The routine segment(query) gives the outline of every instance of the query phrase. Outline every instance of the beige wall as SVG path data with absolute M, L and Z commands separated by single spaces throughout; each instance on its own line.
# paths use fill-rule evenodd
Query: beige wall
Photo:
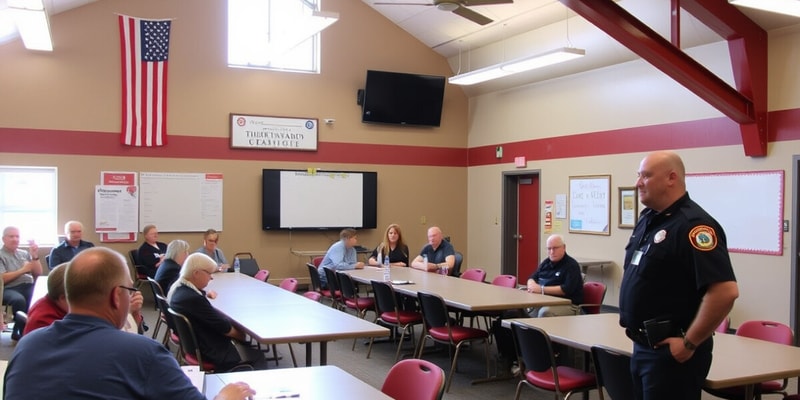
M 469 135 L 470 147 L 572 134 L 720 117 L 720 113 L 652 67 L 640 60 L 585 73 L 470 99 L 471 117 Z M 565 234 L 569 254 L 590 258 L 614 260 L 612 268 L 590 269 L 588 279 L 604 281 L 608 286 L 606 304 L 617 305 L 625 246 L 632 230 L 617 229 L 616 186 L 633 186 L 639 162 L 646 152 L 615 155 L 547 160 L 528 160 L 527 169 L 541 171 L 541 201 L 554 200 L 556 194 L 568 194 L 568 177 L 574 175 L 610 174 L 612 187 L 611 236 L 568 234 L 566 220 L 556 220 L 555 232 Z M 732 315 L 735 326 L 743 320 L 757 318 L 789 322 L 791 273 L 791 233 L 784 233 L 784 256 L 731 254 L 741 293 Z M 501 212 L 501 177 L 503 171 L 516 170 L 512 164 L 470 167 L 468 175 L 468 218 L 470 262 L 489 267 L 489 277 L 500 273 L 501 229 L 494 222 Z M 792 189 L 792 156 L 800 153 L 800 142 L 771 143 L 767 158 L 747 158 L 741 145 L 679 150 L 689 172 L 739 171 L 780 169 L 786 171 L 784 218 L 791 219 Z M 797 64 L 800 33 L 795 30 L 770 33 L 769 86 L 769 110 L 795 109 L 800 107 L 800 96 L 797 89 L 800 82 L 789 66 Z M 729 83 L 732 75 L 725 44 L 719 43 L 688 50 L 690 54 Z M 542 234 L 539 253 L 544 254 L 546 234 Z M 770 296 L 763 296 L 766 287 Z
M 296 74 L 226 67 L 226 2 L 214 0 L 103 0 L 53 17 L 52 22 L 55 50 L 52 54 L 26 51 L 19 40 L 0 46 L 0 124 L 0 128 L 30 128 L 46 130 L 48 135 L 59 135 L 66 131 L 89 131 L 116 136 L 120 123 L 120 88 L 119 43 L 116 13 L 153 18 L 173 18 L 169 67 L 168 130 L 172 136 L 200 136 L 228 138 L 229 113 L 337 119 L 334 126 L 320 126 L 319 141 L 364 144 L 389 144 L 457 148 L 466 148 L 467 99 L 458 87 L 446 87 L 442 127 L 429 129 L 361 124 L 355 91 L 363 86 L 367 68 L 449 76 L 447 61 L 358 0 L 326 0 L 324 9 L 340 13 L 340 20 L 322 33 L 322 74 Z M 15 143 L 1 143 L 0 165 L 42 165 L 59 167 L 59 234 L 65 221 L 78 218 L 90 228 L 94 222 L 93 189 L 102 170 L 170 172 L 219 172 L 224 174 L 224 230 L 220 246 L 228 256 L 240 251 L 252 251 L 262 267 L 271 269 L 272 280 L 293 276 L 307 280 L 306 258 L 293 256 L 288 249 L 324 250 L 338 238 L 338 232 L 265 232 L 261 230 L 261 172 L 262 168 L 363 170 L 378 172 L 378 229 L 361 231 L 359 239 L 367 248 L 378 244 L 386 224 L 400 223 L 412 251 L 418 251 L 425 242 L 425 230 L 432 224 L 440 224 L 460 250 L 466 249 L 466 197 L 466 170 L 462 167 L 443 167 L 360 164 L 358 153 L 349 154 L 354 164 L 324 162 L 332 154 L 304 153 L 305 162 L 270 162 L 275 152 L 264 151 L 262 160 L 214 159 L 187 159 L 163 157 L 127 157 L 122 147 L 99 154 L 90 149 L 86 155 L 30 154 L 12 150 Z M 162 233 L 160 240 L 187 239 L 194 248 L 202 243 L 201 233 Z M 122 252 L 139 244 L 111 244 Z M 88 231 L 86 238 L 98 243 L 98 236 Z M 324 196 L 320 196 L 319 206 L 325 208 Z

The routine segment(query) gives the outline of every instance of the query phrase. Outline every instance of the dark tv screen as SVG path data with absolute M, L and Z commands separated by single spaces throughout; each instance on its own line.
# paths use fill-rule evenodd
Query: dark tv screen
M 439 76 L 368 70 L 367 74 L 362 107 L 362 123 L 377 123 L 427 126 L 440 127 L 445 83 L 445 77 Z
M 339 171 L 319 171 L 262 169 L 262 230 L 296 229 L 300 230 L 339 229 L 347 227 L 366 229 L 375 229 L 377 221 L 377 172 Z

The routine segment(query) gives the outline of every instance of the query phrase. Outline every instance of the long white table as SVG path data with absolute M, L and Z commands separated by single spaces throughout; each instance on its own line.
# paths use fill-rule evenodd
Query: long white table
M 761 382 L 800 376 L 800 348 L 754 339 L 727 334 L 717 334 L 714 337 L 713 361 L 705 383 L 706 388 L 717 389 L 742 385 L 746 387 L 745 399 L 753 398 L 754 385 Z M 526 325 L 538 327 L 548 333 L 553 341 L 586 351 L 594 345 L 603 345 L 625 354 L 631 355 L 633 351 L 633 344 L 619 324 L 619 316 L 615 314 L 594 314 L 562 317 L 513 319 L 503 321 L 503 325 L 508 327 L 512 321 L 517 321 Z
M 207 399 L 213 399 L 225 384 L 237 382 L 247 382 L 256 392 L 255 399 L 277 399 L 281 398 L 292 399 L 367 400 L 392 399 L 380 391 L 343 370 L 334 366 L 320 366 L 314 367 L 237 372 L 205 375 L 205 394 Z
M 306 365 L 311 365 L 312 343 L 319 342 L 321 366 L 327 364 L 327 342 L 332 340 L 356 338 L 383 337 L 389 335 L 389 329 L 313 301 L 302 296 L 244 275 L 227 274 L 215 274 L 207 289 L 216 291 L 218 295 L 216 299 L 211 300 L 212 305 L 232 320 L 234 325 L 262 344 L 294 343 L 299 342 L 306 343 Z
M 503 310 L 545 306 L 570 304 L 570 300 L 565 298 L 537 294 L 515 289 L 427 272 L 405 267 L 391 267 L 391 280 L 396 281 L 409 281 L 414 283 L 393 285 L 396 292 L 410 296 L 415 297 L 418 291 L 432 292 L 441 296 L 448 306 L 469 311 L 480 311 Z M 383 281 L 383 268 L 367 267 L 363 269 L 346 271 L 354 280 L 368 285 L 372 280 Z

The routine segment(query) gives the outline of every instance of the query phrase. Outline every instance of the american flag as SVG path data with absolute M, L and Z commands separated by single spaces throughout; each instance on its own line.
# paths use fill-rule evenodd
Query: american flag
M 169 47 L 170 20 L 146 20 L 129 16 L 119 15 L 118 19 L 120 34 L 122 77 L 122 117 L 121 140 L 123 144 L 134 146 L 161 146 L 167 144 L 166 124 L 168 51 Z

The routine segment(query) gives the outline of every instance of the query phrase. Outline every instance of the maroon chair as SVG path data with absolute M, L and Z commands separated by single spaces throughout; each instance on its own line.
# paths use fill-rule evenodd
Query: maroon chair
M 560 366 L 556 364 L 551 342 L 549 336 L 542 329 L 511 322 L 512 334 L 520 359 L 522 378 L 517 385 L 515 400 L 519 399 L 522 387 L 526 385 L 533 388 L 552 393 L 558 398 L 568 399 L 573 392 L 585 392 L 598 387 L 595 375 L 569 366 Z
M 445 380 L 444 371 L 436 365 L 428 361 L 417 359 L 407 359 L 396 363 L 390 370 L 382 386 L 381 391 L 396 400 L 439 400 L 443 397 Z
M 323 289 L 319 275 L 318 268 L 313 265 L 312 263 L 308 263 L 307 266 L 309 272 L 309 276 L 311 281 L 311 286 L 310 290 L 320 293 L 322 297 L 329 299 L 333 303 L 333 297 L 329 289 Z
M 452 324 L 445 301 L 437 294 L 420 291 L 417 294 L 423 317 L 424 327 L 426 334 L 419 344 L 419 351 L 416 358 L 421 358 L 423 353 L 426 341 L 430 339 L 436 342 L 455 347 L 455 350 L 445 386 L 445 391 L 449 391 L 449 387 L 452 381 L 452 376 L 456 367 L 459 353 L 464 344 L 473 341 L 482 341 L 484 345 L 484 350 L 486 361 L 486 377 L 490 378 L 488 331 Z
M 319 302 L 322 298 L 322 294 L 318 292 L 312 291 L 308 291 L 301 294 L 305 297 L 311 300 Z
M 717 327 L 714 332 L 723 333 L 728 333 L 730 326 L 730 317 L 726 317 Z
M 516 276 L 512 275 L 498 275 L 492 280 L 491 284 L 498 286 L 512 288 L 516 288 L 518 284 Z
M 297 279 L 293 278 L 284 278 L 279 285 L 279 287 L 285 290 L 287 290 L 293 293 L 297 291 L 298 283 Z
M 407 331 L 411 336 L 413 342 L 414 339 L 414 325 L 423 324 L 422 314 L 415 311 L 400 310 L 397 300 L 397 296 L 391 284 L 385 282 L 375 281 L 371 281 L 376 305 L 377 323 L 396 327 L 400 329 L 401 333 L 396 353 L 395 362 L 398 360 L 403 343 Z M 371 337 L 368 350 L 367 357 L 368 359 L 370 356 L 374 338 Z
M 579 306 L 585 314 L 599 314 L 606 292 L 606 285 L 599 282 L 585 282 L 583 286 L 583 299 L 584 303 L 579 305 Z

